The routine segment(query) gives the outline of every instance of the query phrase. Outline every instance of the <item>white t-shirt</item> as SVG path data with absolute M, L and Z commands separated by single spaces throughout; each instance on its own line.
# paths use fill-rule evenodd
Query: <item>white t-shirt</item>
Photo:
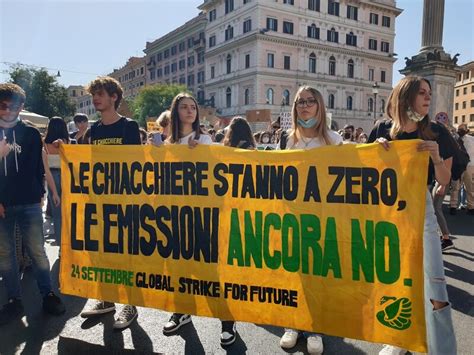
M 470 166 L 474 166 L 474 137 L 470 136 L 466 134 L 462 139 L 463 141 L 464 146 L 470 158 L 470 160 L 468 164 Z
M 297 130 L 296 134 L 298 135 L 298 141 L 295 146 L 293 137 L 289 137 L 287 141 L 286 149 L 292 150 L 297 149 L 308 149 L 320 147 L 327 145 L 322 137 L 308 138 L 302 138 L 299 132 Z M 334 145 L 339 145 L 343 143 L 343 139 L 338 133 L 328 129 L 328 134 L 333 146 Z
M 213 143 L 211 137 L 208 135 L 204 134 L 200 134 L 200 136 L 198 140 L 197 140 L 199 144 L 210 145 Z M 177 144 L 188 144 L 189 142 L 190 137 L 195 137 L 195 132 L 192 132 L 186 136 L 179 139 L 179 143 Z

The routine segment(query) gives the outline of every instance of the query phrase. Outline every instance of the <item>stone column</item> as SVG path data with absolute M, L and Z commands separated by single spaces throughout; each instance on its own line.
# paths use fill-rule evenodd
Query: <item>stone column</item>
M 444 0 L 424 0 L 423 16 L 423 20 L 422 41 L 420 52 L 433 51 L 434 49 L 443 50 L 442 43 L 443 30 L 444 14 Z

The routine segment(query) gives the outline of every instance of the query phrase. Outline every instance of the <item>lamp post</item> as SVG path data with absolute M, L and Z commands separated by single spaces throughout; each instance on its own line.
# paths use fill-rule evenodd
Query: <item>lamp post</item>
M 376 101 L 379 87 L 381 87 L 376 83 L 378 82 L 375 82 L 372 87 L 372 93 L 374 96 L 373 112 L 374 114 L 374 123 L 375 123 L 377 119 L 376 114 Z

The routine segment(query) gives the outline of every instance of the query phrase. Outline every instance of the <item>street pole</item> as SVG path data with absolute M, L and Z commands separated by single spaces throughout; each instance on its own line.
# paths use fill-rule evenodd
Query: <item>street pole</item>
M 376 81 L 372 87 L 372 92 L 374 96 L 373 112 L 374 114 L 374 124 L 375 124 L 377 120 L 376 113 L 377 113 L 376 108 L 376 102 L 379 86 L 377 83 Z

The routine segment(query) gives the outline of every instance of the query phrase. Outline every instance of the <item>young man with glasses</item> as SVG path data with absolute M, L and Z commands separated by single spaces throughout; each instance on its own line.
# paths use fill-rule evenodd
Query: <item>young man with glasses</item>
M 15 240 L 15 224 L 19 227 L 24 245 L 33 262 L 33 267 L 39 289 L 43 299 L 43 310 L 50 314 L 59 315 L 65 313 L 65 308 L 60 298 L 56 296 L 52 290 L 49 261 L 44 248 L 43 225 L 41 202 L 44 192 L 44 168 L 42 160 L 42 144 L 40 133 L 34 128 L 23 123 L 19 117 L 25 101 L 25 93 L 22 88 L 14 84 L 0 84 L 0 273 L 5 283 L 8 301 L 0 311 L 0 325 L 4 325 L 22 316 L 24 312 L 21 296 L 19 267 L 17 262 Z

